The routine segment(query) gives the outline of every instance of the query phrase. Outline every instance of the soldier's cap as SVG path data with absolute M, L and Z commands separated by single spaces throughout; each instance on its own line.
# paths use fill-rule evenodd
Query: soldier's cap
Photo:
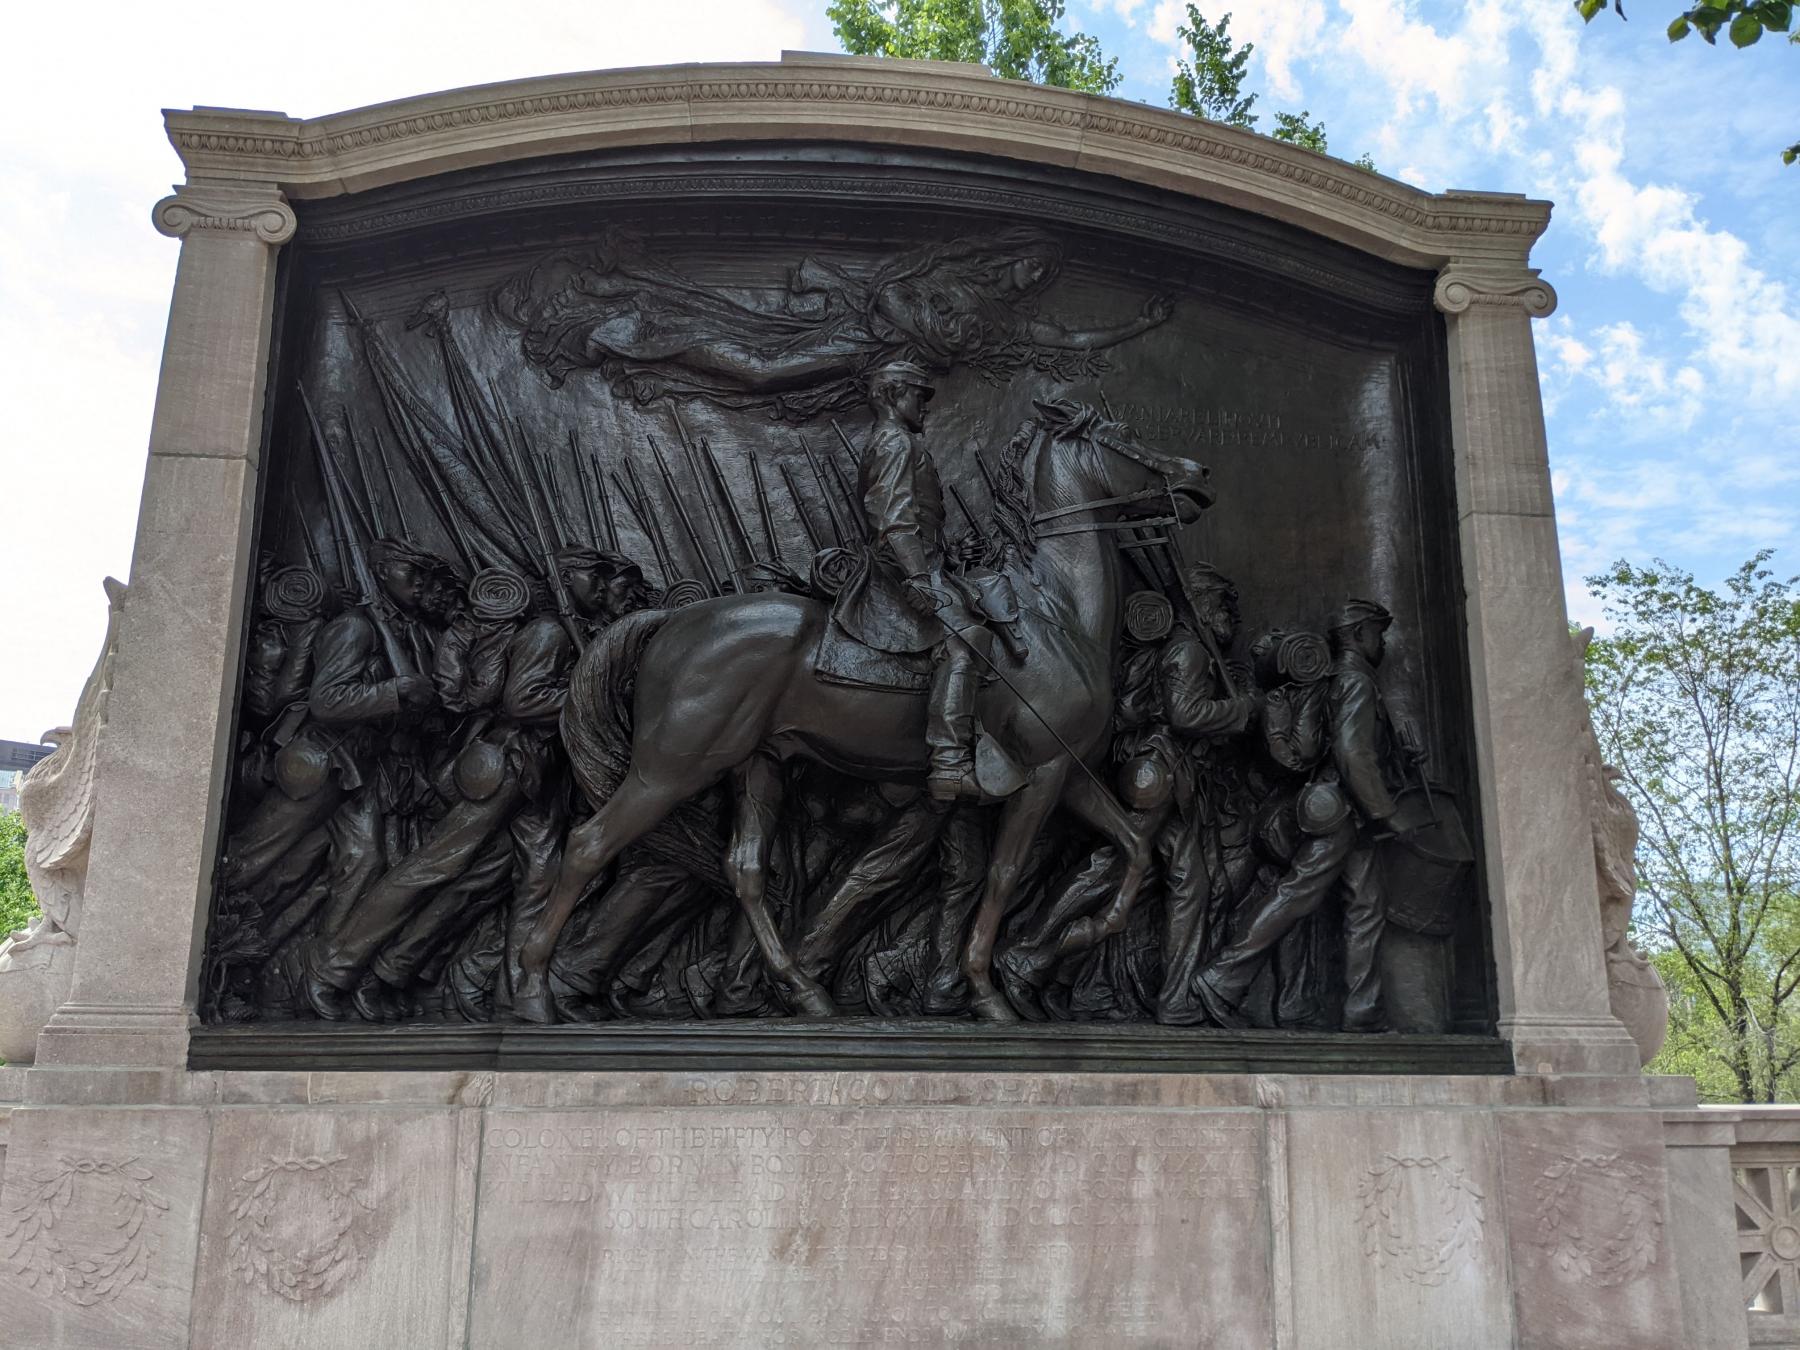
M 870 384 L 872 388 L 885 383 L 900 383 L 928 389 L 934 388 L 934 378 L 929 370 L 917 363 L 905 360 L 894 360 L 885 363 L 875 369 L 870 378 Z
M 570 546 L 556 551 L 554 557 L 559 570 L 594 570 L 609 579 L 626 574 L 642 579 L 642 569 L 635 561 L 624 555 L 583 546 Z
M 1237 589 L 1234 583 L 1214 566 L 1205 562 L 1194 562 L 1185 568 L 1183 575 L 1186 586 L 1196 594 L 1217 592 L 1235 597 Z
M 1366 621 L 1378 621 L 1384 631 L 1392 624 L 1392 615 L 1381 605 L 1370 600 L 1351 598 L 1338 610 L 1330 625 L 1331 630 L 1335 631 L 1353 628 Z
M 370 550 L 371 560 L 378 568 L 393 563 L 408 565 L 422 575 L 446 585 L 460 588 L 462 580 L 455 567 L 442 557 L 418 548 L 406 541 L 389 537 L 375 541 Z

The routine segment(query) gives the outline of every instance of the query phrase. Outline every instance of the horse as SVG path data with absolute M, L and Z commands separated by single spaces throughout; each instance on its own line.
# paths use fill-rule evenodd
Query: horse
M 781 804 L 781 762 L 797 756 L 869 782 L 923 783 L 926 773 L 926 694 L 826 683 L 816 677 L 813 657 L 831 614 L 822 601 L 788 592 L 726 595 L 676 609 L 636 613 L 611 625 L 588 646 L 573 671 L 561 730 L 577 779 L 598 810 L 569 831 L 553 893 L 521 949 L 515 1015 L 536 1023 L 556 1021 L 545 974 L 560 931 L 588 887 L 613 859 L 697 795 L 730 778 L 734 817 L 724 867 L 772 977 L 791 1005 L 814 1017 L 837 1012 L 824 986 L 788 951 L 764 903 L 767 855 Z M 977 719 L 1022 769 L 1024 784 L 1001 801 L 989 874 L 959 959 L 977 1017 L 1017 1020 L 990 973 L 995 940 L 1041 827 L 1059 803 L 1115 844 L 1126 862 L 1122 891 L 1134 894 L 1150 862 L 1146 833 L 1094 774 L 1113 716 L 1112 674 L 1121 618 L 1123 564 L 1109 533 L 1154 515 L 1172 528 L 1195 521 L 1214 501 L 1209 469 L 1194 459 L 1150 449 L 1124 426 L 1085 404 L 1041 402 L 1012 444 L 1029 447 L 1015 460 L 1013 530 L 1022 604 L 1023 658 L 995 649 L 996 679 L 980 692 Z

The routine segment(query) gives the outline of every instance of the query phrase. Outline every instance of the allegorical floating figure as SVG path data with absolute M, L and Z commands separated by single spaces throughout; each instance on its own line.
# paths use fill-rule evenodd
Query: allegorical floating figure
M 1171 305 L 1159 296 L 1146 301 L 1138 317 L 1112 326 L 1070 327 L 1037 314 L 1035 302 L 1061 272 L 1062 246 L 1039 230 L 1019 227 L 915 248 L 868 268 L 843 267 L 808 257 L 793 268 L 783 289 L 730 289 L 699 284 L 649 255 L 640 241 L 623 230 L 609 230 L 591 251 L 552 255 L 506 283 L 494 297 L 496 312 L 520 330 L 523 354 L 557 386 L 578 368 L 599 370 L 618 394 L 641 403 L 661 397 L 702 398 L 728 408 L 768 407 L 775 416 L 797 421 L 861 402 L 868 371 L 888 360 L 911 360 L 937 372 L 968 365 L 999 381 L 1027 368 L 1070 379 L 1105 369 L 1095 353 L 1152 329 L 1170 317 Z

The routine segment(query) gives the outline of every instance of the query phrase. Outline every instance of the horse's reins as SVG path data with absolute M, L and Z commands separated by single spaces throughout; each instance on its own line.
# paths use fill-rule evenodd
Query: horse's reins
M 1107 521 L 1095 520 L 1075 522 L 1037 531 L 1039 538 L 1168 526 L 1179 528 L 1181 522 L 1168 471 L 1146 456 L 1110 438 L 1096 435 L 1092 439 L 1101 447 L 1135 462 L 1159 476 L 1163 485 L 1130 494 L 1090 500 L 1034 514 L 1032 526 L 1093 510 L 1151 500 L 1166 499 L 1169 505 L 1169 515 Z M 1236 698 L 1237 689 L 1220 650 L 1199 616 L 1200 612 L 1187 580 L 1177 537 L 1172 532 L 1163 538 L 1171 554 L 1172 570 L 1196 620 L 1195 630 L 1214 664 L 1229 697 Z

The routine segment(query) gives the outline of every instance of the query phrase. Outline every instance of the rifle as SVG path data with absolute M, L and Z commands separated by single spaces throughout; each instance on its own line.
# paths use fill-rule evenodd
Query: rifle
M 414 676 L 416 672 L 388 622 L 385 600 L 352 529 L 345 500 L 346 491 L 303 383 L 297 385 L 305 413 L 324 485 L 343 577 L 346 584 L 357 587 L 361 595 L 359 603 L 368 613 L 395 676 L 401 678 Z
M 755 498 L 770 562 L 781 566 L 785 565 L 775 531 L 763 475 L 758 458 L 752 453 L 750 457 Z
M 814 451 L 805 437 L 796 435 L 808 460 L 825 506 L 838 547 L 847 547 L 850 533 L 841 522 L 831 489 Z
M 578 653 L 582 651 L 583 643 L 578 624 L 574 620 L 573 606 L 562 580 L 550 534 L 542 515 L 520 449 L 511 437 L 502 435 L 501 441 L 512 464 L 513 474 L 518 481 L 542 553 L 545 576 L 558 612 L 560 621 Z
M 814 556 L 821 550 L 822 545 L 809 513 L 786 465 L 781 464 L 777 467 L 810 543 Z
M 612 478 L 614 487 L 637 522 L 640 530 L 649 541 L 656 555 L 663 584 L 665 590 L 677 580 L 671 555 L 659 529 L 634 497 L 634 492 L 613 473 Z M 635 483 L 636 477 L 628 460 L 625 467 Z
M 866 542 L 869 537 L 869 525 L 864 511 L 860 509 L 857 495 L 853 493 L 835 457 L 827 454 L 826 459 L 827 466 L 849 506 L 859 536 Z M 856 451 L 835 417 L 831 425 L 851 458 L 853 467 L 858 461 Z
M 689 546 L 697 556 L 707 576 L 713 595 L 724 595 L 724 587 L 700 541 L 666 461 L 654 438 L 647 438 L 667 492 L 687 535 Z M 648 508 L 649 502 L 647 496 L 642 503 Z M 729 553 L 725 558 L 729 566 Z
M 1216 669 L 1228 698 L 1237 698 L 1238 692 L 1224 659 L 1211 633 L 1200 616 L 1200 609 L 1186 577 L 1185 563 L 1175 529 L 1171 529 L 1166 537 L 1168 550 L 1171 556 L 1171 566 L 1180 589 L 1195 620 L 1194 628 Z

